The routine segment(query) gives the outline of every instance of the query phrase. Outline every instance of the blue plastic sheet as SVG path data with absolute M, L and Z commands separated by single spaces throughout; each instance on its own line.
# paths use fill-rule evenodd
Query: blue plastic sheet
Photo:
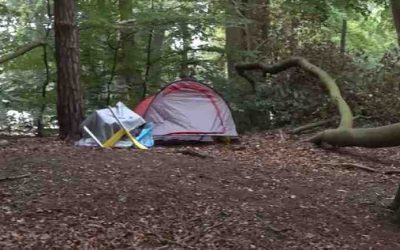
M 148 122 L 150 123 L 146 123 L 145 125 L 138 136 L 136 138 L 140 143 L 149 148 L 154 146 L 153 132 L 153 128 L 154 126 L 152 122 Z

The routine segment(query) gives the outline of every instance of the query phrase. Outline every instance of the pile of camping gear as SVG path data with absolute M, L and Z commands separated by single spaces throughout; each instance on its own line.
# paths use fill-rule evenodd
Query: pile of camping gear
M 190 80 L 181 80 L 172 83 L 163 88 L 155 95 L 146 98 L 135 107 L 133 111 L 121 102 L 117 103 L 115 107 L 109 107 L 105 109 L 97 110 L 86 118 L 81 125 L 83 136 L 76 144 L 80 146 L 98 146 L 107 148 L 116 147 L 135 147 L 141 149 L 148 149 L 158 142 L 211 142 L 220 138 L 237 138 L 238 136 L 230 108 L 222 97 L 213 89 L 203 84 Z

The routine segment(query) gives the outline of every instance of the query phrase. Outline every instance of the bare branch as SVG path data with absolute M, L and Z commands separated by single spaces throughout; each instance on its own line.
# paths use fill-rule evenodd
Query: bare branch
M 42 41 L 36 41 L 29 44 L 27 44 L 18 48 L 17 49 L 16 51 L 5 55 L 0 57 L 0 64 L 4 63 L 20 56 L 38 47 L 42 46 L 46 44 L 46 42 Z

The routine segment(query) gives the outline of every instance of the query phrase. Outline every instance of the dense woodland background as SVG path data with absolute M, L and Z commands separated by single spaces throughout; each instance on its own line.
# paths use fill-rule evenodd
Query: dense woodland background
M 77 0 L 77 21 L 80 35 L 81 83 L 83 87 L 86 113 L 122 101 L 132 107 L 145 96 L 153 94 L 170 82 L 183 76 L 194 76 L 200 81 L 210 85 L 222 94 L 229 103 L 240 131 L 261 130 L 295 126 L 331 117 L 335 112 L 335 106 L 329 102 L 316 79 L 299 69 L 294 69 L 274 76 L 250 75 L 257 83 L 253 86 L 234 72 L 235 62 L 256 62 L 273 63 L 294 55 L 302 56 L 329 72 L 337 81 L 356 116 L 362 117 L 357 120 L 359 126 L 372 126 L 399 122 L 400 58 L 395 23 L 400 27 L 398 0 L 223 0 L 186 1 L 182 0 Z M 22 130 L 42 135 L 45 129 L 56 125 L 56 70 L 54 36 L 53 1 L 33 0 L 1 0 L 0 5 L 0 53 L 6 55 L 37 41 L 47 42 L 13 60 L 0 64 L 0 124 L 3 131 Z

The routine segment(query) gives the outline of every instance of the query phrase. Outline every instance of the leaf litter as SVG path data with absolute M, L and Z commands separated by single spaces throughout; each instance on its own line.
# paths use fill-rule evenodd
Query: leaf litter
M 72 147 L 54 139 L 19 138 L 8 147 L 0 148 L 0 183 L 0 249 L 228 249 L 400 249 L 399 227 L 392 222 L 392 213 L 385 207 L 393 197 L 400 179 L 396 172 L 399 168 L 400 148 L 378 149 L 346 148 L 329 150 L 318 148 L 299 139 L 280 133 L 261 133 L 242 136 L 239 143 L 188 146 L 158 147 L 148 151 L 117 149 L 110 150 Z M 389 170 L 395 174 L 386 174 Z

